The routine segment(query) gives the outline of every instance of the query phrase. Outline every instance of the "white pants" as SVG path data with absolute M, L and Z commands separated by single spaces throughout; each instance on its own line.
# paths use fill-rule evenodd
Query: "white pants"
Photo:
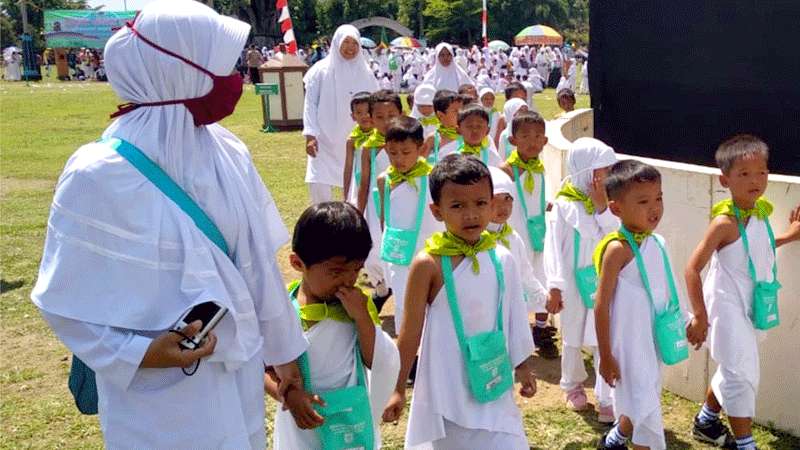
M 332 200 L 332 192 L 333 186 L 327 184 L 319 183 L 308 183 L 311 205 L 314 205 L 325 202 L 328 202 Z
M 582 355 L 581 348 L 568 346 L 564 345 L 562 349 L 561 362 L 561 372 L 560 387 L 564 392 L 568 392 L 582 385 L 588 377 L 584 364 Z M 611 388 L 605 381 L 599 373 L 599 366 L 600 360 L 598 347 L 587 347 L 592 351 L 595 370 L 595 374 L 596 380 L 594 388 L 594 393 L 600 406 L 610 406 L 612 403 L 611 392 Z

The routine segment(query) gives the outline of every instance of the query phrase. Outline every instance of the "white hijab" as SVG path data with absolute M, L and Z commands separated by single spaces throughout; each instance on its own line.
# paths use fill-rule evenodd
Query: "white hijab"
M 191 113 L 181 104 L 139 108 L 114 121 L 102 135 L 126 140 L 144 152 L 193 198 L 219 228 L 233 256 L 233 262 L 202 233 L 189 217 L 107 144 L 94 143 L 83 146 L 69 160 L 59 180 L 54 197 L 38 281 L 31 296 L 35 304 L 45 311 L 78 321 L 132 330 L 161 331 L 171 327 L 182 313 L 195 304 L 215 299 L 230 309 L 215 331 L 219 338 L 217 350 L 209 359 L 236 366 L 252 358 L 263 342 L 259 323 L 286 313 L 289 304 L 274 254 L 289 238 L 271 196 L 262 183 L 245 144 L 219 124 L 195 127 Z M 134 26 L 144 37 L 221 76 L 230 74 L 249 34 L 250 25 L 221 15 L 195 1 L 177 0 L 149 4 L 140 12 Z M 202 72 L 154 48 L 124 27 L 114 34 L 105 47 L 105 65 L 111 86 L 122 100 L 137 103 L 200 97 L 210 91 L 213 81 Z
M 455 60 L 455 54 L 451 45 L 443 42 L 436 46 L 434 54 L 434 67 L 425 75 L 424 82 L 435 86 L 437 90 L 442 90 L 446 89 L 456 92 L 461 85 L 468 84 L 474 85 L 474 83 L 467 73 Z M 449 66 L 445 67 L 439 61 L 439 55 L 445 49 L 454 57 Z
M 587 137 L 583 137 L 573 141 L 567 156 L 567 169 L 568 175 L 565 180 L 569 180 L 582 192 L 589 195 L 592 187 L 593 171 L 613 165 L 617 160 L 616 155 L 613 149 L 598 139 Z M 583 214 L 577 214 L 577 207 L 581 203 L 570 202 L 577 206 L 568 210 L 564 217 L 566 222 L 575 228 L 581 229 L 587 227 L 582 222 Z
M 505 102 L 503 110 L 504 118 L 506 122 L 506 133 L 508 137 L 512 137 L 512 126 L 513 120 L 520 108 L 524 106 L 528 106 L 524 100 L 517 98 L 513 98 Z

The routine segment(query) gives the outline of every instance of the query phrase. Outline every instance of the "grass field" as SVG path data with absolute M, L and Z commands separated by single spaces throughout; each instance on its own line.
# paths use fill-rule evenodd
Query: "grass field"
M 81 144 L 95 140 L 109 123 L 108 116 L 118 101 L 108 85 L 103 83 L 62 83 L 49 81 L 38 84 L 0 83 L 0 268 L 2 275 L 0 346 L 0 448 L 100 448 L 102 444 L 97 418 L 79 415 L 66 388 L 70 352 L 54 337 L 29 299 L 40 259 L 49 207 L 56 180 L 67 158 Z M 307 203 L 307 192 L 303 183 L 305 160 L 302 137 L 297 133 L 264 134 L 259 131 L 261 121 L 260 104 L 249 85 L 235 114 L 224 121 L 224 125 L 240 136 L 249 147 L 265 183 L 272 192 L 287 226 L 291 228 Z M 527 435 L 536 449 L 575 449 L 594 448 L 598 437 L 606 429 L 595 421 L 594 413 L 573 413 L 563 408 L 558 382 L 558 362 L 538 360 L 539 392 L 534 399 L 519 401 L 524 413 Z M 665 392 L 663 399 L 668 445 L 674 449 L 704 448 L 691 440 L 690 423 L 698 405 Z M 800 440 L 763 427 L 757 427 L 756 438 L 761 449 L 800 449 Z M 402 448 L 404 425 L 383 425 L 385 448 Z M 536 95 L 537 106 L 546 118 L 551 118 L 557 111 L 553 90 Z M 287 279 L 293 276 L 284 249 L 278 254 Z M 588 97 L 579 97 L 578 107 L 588 106 Z

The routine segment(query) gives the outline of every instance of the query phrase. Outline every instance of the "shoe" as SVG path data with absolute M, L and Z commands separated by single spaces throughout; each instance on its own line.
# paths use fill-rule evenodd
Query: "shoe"
M 571 390 L 566 393 L 566 401 L 567 407 L 573 411 L 584 411 L 587 407 L 587 397 L 584 389 L 581 385 Z
M 695 416 L 692 434 L 695 440 L 709 444 L 721 448 L 736 448 L 735 440 L 729 430 L 719 419 L 712 422 L 702 423 L 699 421 L 698 416 Z
M 600 442 L 598 444 L 598 450 L 627 450 L 627 446 L 623 444 L 624 445 L 615 445 L 609 446 L 605 444 L 608 433 L 605 433 L 601 438 Z
M 615 419 L 613 405 L 603 406 L 599 406 L 597 421 L 603 424 L 610 424 L 614 423 Z
M 538 350 L 540 356 L 546 359 L 554 359 L 559 357 L 559 351 L 554 342 L 555 338 L 551 335 L 546 328 L 533 327 L 532 333 L 535 346 Z
M 373 293 L 372 300 L 376 307 L 378 312 L 380 313 L 382 309 L 388 298 L 392 296 L 392 289 L 390 288 L 384 296 L 380 296 Z

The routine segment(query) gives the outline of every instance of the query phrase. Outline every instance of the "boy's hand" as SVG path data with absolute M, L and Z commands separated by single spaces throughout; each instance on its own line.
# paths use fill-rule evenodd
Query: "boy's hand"
M 537 391 L 536 380 L 532 365 L 532 358 L 529 357 L 526 361 L 519 365 L 514 371 L 515 381 L 521 384 L 521 387 L 519 392 L 521 396 L 528 398 L 533 397 Z
M 791 211 L 789 219 L 789 228 L 786 233 L 788 240 L 793 241 L 800 240 L 800 206 Z
M 563 310 L 563 300 L 561 295 L 561 291 L 557 289 L 551 289 L 549 293 L 548 299 L 546 303 L 546 309 L 548 313 L 552 314 L 556 314 Z
M 405 392 L 402 393 L 395 391 L 391 396 L 384 410 L 382 417 L 384 422 L 397 422 L 402 415 L 406 403 Z
M 202 321 L 196 320 L 182 329 L 180 334 L 168 331 L 156 337 L 150 344 L 140 364 L 141 368 L 161 368 L 180 367 L 185 368 L 190 366 L 200 359 L 213 353 L 217 340 L 215 333 L 209 333 L 200 346 L 193 350 L 186 349 L 179 345 L 185 336 L 193 337 L 202 327 Z
M 691 320 L 687 328 L 687 338 L 690 344 L 693 345 L 695 350 L 699 350 L 707 338 L 708 324 L 707 318 L 694 316 Z
M 601 355 L 600 362 L 600 374 L 606 382 L 610 387 L 615 387 L 615 381 L 621 379 L 619 366 L 615 358 L 612 355 L 604 359 Z
M 284 410 L 288 409 L 300 429 L 312 429 L 324 424 L 324 418 L 311 406 L 315 403 L 322 406 L 325 405 L 324 401 L 317 395 L 310 394 L 300 389 L 293 389 L 285 394 L 285 401 L 283 405 Z
M 353 320 L 357 322 L 364 319 L 370 320 L 367 304 L 368 299 L 364 293 L 357 287 L 348 286 L 346 287 L 340 287 L 338 291 L 335 294 L 336 298 L 341 302 L 347 313 Z
M 316 157 L 318 150 L 318 145 L 317 140 L 315 136 L 306 136 L 306 153 L 313 158 Z
M 274 370 L 279 380 L 278 383 L 278 390 L 277 394 L 280 401 L 285 400 L 285 395 L 292 389 L 304 391 L 303 379 L 299 367 L 295 361 L 292 361 L 286 364 L 274 366 Z
M 591 189 L 589 195 L 595 208 L 598 213 L 602 213 L 607 208 L 607 204 L 608 200 L 604 184 L 605 181 L 593 176 Z

